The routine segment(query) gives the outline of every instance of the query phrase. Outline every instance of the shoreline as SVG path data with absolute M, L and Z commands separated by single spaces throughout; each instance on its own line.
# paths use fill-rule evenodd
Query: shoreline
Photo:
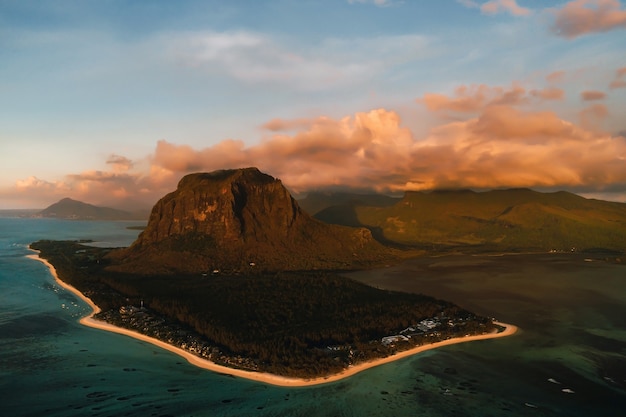
M 388 363 L 429 350 L 460 343 L 504 337 L 512 335 L 519 329 L 513 325 L 494 321 L 494 324 L 504 327 L 503 331 L 499 332 L 454 338 L 412 348 L 387 357 L 381 358 L 351 366 L 338 373 L 327 376 L 307 379 L 286 377 L 274 374 L 241 370 L 223 366 L 202 358 L 182 349 L 159 340 L 128 329 L 122 328 L 93 318 L 101 309 L 88 297 L 71 285 L 66 283 L 59 278 L 55 268 L 49 261 L 39 256 L 39 251 L 28 248 L 37 254 L 26 255 L 27 258 L 37 260 L 48 267 L 57 284 L 74 294 L 90 306 L 92 312 L 78 321 L 85 326 L 128 336 L 154 345 L 169 351 L 182 357 L 192 365 L 215 372 L 273 385 L 287 387 L 304 387 L 334 382 L 351 376 L 368 369 Z

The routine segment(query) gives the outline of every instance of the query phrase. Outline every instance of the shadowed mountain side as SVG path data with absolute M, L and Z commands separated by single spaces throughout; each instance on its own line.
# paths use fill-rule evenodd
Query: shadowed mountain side
M 84 220 L 145 220 L 148 214 L 138 213 L 134 213 L 107 207 L 97 206 L 68 198 L 65 198 L 55 203 L 34 215 L 40 217 L 65 219 Z
M 398 197 L 392 197 L 381 194 L 361 194 L 345 192 L 311 192 L 304 198 L 297 201 L 300 207 L 313 216 L 317 218 L 320 213 L 326 209 L 338 206 L 353 206 L 358 205 L 374 207 L 387 207 L 392 206 L 402 199 Z
M 349 269 L 369 266 L 395 258 L 398 254 L 375 241 L 367 229 L 326 224 L 313 218 L 301 209 L 280 181 L 253 168 L 186 175 L 179 183 L 177 190 L 165 196 L 154 206 L 147 227 L 129 248 L 113 252 L 109 257 L 113 262 L 109 270 L 146 274 L 167 273 L 241 272 L 290 270 Z
M 353 203 L 342 204 L 328 207 L 318 212 L 314 217 L 319 220 L 325 223 L 353 227 L 366 227 L 372 234 L 373 238 L 382 244 L 388 247 L 392 247 L 405 250 L 410 246 L 399 242 L 390 240 L 385 236 L 383 231 L 380 227 L 363 225 L 360 221 L 357 214 L 357 206 L 360 205 L 357 201 Z
M 567 192 L 541 193 L 526 189 L 511 189 L 485 192 L 461 191 L 406 192 L 404 198 L 392 207 L 372 207 L 360 205 L 331 207 L 319 212 L 316 217 L 332 223 L 366 227 L 375 233 L 378 240 L 425 248 L 448 246 L 479 246 L 492 250 L 533 249 L 546 250 L 562 250 L 598 248 L 621 251 L 626 250 L 626 204 L 587 199 Z

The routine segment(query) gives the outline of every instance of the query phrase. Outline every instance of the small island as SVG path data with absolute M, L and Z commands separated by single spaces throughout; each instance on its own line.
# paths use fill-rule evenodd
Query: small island
M 161 199 L 154 207 L 147 226 L 129 248 L 110 249 L 89 246 L 82 242 L 60 241 L 40 241 L 30 244 L 62 283 L 90 303 L 94 311 L 84 324 L 141 338 L 185 356 L 190 362 L 221 372 L 281 385 L 305 385 L 332 381 L 378 364 L 441 345 L 508 335 L 515 331 L 515 327 L 495 322 L 490 318 L 479 316 L 452 303 L 425 295 L 387 291 L 361 284 L 340 275 L 341 271 L 372 267 L 402 259 L 415 254 L 385 246 L 375 240 L 368 229 L 326 224 L 311 217 L 301 209 L 279 181 L 253 168 L 189 175 L 182 179 L 177 190 Z

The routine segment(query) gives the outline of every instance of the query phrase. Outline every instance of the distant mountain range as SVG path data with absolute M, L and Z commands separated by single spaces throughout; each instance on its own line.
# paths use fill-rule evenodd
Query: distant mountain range
M 317 211 L 314 218 L 299 206 L 280 181 L 254 168 L 245 168 L 187 175 L 180 181 L 176 190 L 162 198 L 153 208 L 147 227 L 130 247 L 111 253 L 110 271 L 147 274 L 208 273 L 215 271 L 234 273 L 251 273 L 255 271 L 279 271 L 355 269 L 391 262 L 419 253 L 457 250 L 497 252 L 519 251 L 626 250 L 626 204 L 587 199 L 567 192 L 542 193 L 526 189 L 515 189 L 480 192 L 465 190 L 453 191 L 407 192 L 401 199 L 378 195 L 313 193 L 300 202 L 305 207 Z
M 130 212 L 107 207 L 101 207 L 68 198 L 65 198 L 51 205 L 45 209 L 33 215 L 36 217 L 55 218 L 63 219 L 82 220 L 144 220 L 148 217 L 146 213 Z
M 155 272 L 191 272 L 221 270 L 296 270 L 357 268 L 403 257 L 396 249 L 411 249 L 429 252 L 446 250 L 513 251 L 549 251 L 594 250 L 626 251 L 626 204 L 589 199 L 567 192 L 541 193 L 526 188 L 477 192 L 466 190 L 419 192 L 407 192 L 400 198 L 376 194 L 334 193 L 313 193 L 296 202 L 279 180 L 252 168 L 186 175 L 180 182 L 177 190 L 162 198 L 153 208 L 147 228 L 130 248 L 117 254 L 114 268 L 130 272 L 145 271 L 148 265 Z M 39 212 L 34 216 L 86 220 L 144 220 L 146 215 L 93 205 L 66 198 Z
M 380 242 L 434 250 L 457 247 L 502 251 L 515 250 L 579 250 L 600 249 L 626 251 L 626 204 L 589 199 L 567 192 L 542 193 L 526 189 L 509 189 L 484 192 L 476 192 L 468 190 L 419 192 L 406 192 L 403 198 L 390 205 L 385 206 L 369 204 L 366 199 L 346 201 L 345 196 L 340 196 L 332 206 L 332 196 L 327 195 L 321 198 L 315 195 L 306 203 L 310 206 L 327 206 L 316 213 L 315 217 L 329 223 L 368 228 Z

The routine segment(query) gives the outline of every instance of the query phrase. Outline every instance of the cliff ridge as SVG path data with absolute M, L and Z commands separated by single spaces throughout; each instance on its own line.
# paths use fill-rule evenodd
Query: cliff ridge
M 325 269 L 352 269 L 377 263 L 391 256 L 391 251 L 374 240 L 368 229 L 326 224 L 313 218 L 301 209 L 281 181 L 261 172 L 256 167 L 190 174 L 181 179 L 176 190 L 162 198 L 153 208 L 147 227 L 129 248 L 113 252 L 111 270 L 138 273 L 187 273 L 273 271 Z

